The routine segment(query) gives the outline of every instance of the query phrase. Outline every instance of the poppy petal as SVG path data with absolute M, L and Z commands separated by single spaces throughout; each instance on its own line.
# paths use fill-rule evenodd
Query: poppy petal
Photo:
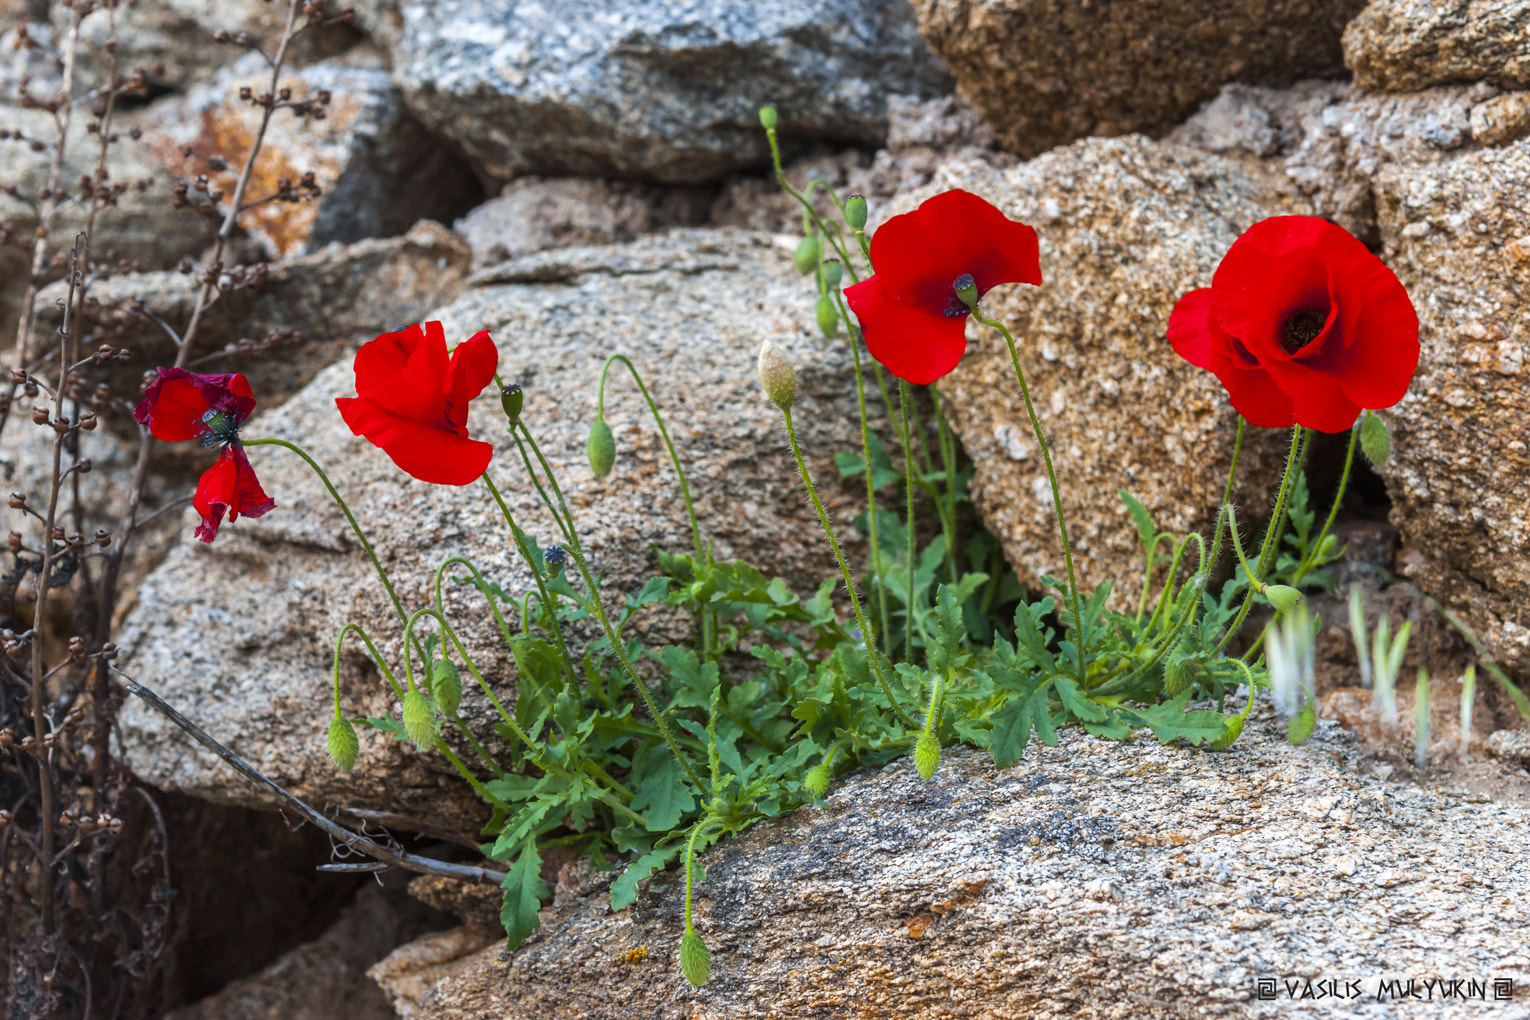
M 1202 288 L 1186 293 L 1176 304 L 1169 319 L 1167 337 L 1176 353 L 1191 364 L 1205 370 L 1211 370 L 1213 339 L 1208 320 L 1212 306 L 1212 289 Z
M 872 237 L 872 260 L 885 292 L 903 303 L 918 303 L 931 312 L 944 312 L 955 298 L 951 285 L 962 274 L 972 274 L 980 295 L 998 284 L 1019 282 L 1041 285 L 1037 233 L 1027 225 L 1008 219 L 999 209 L 978 196 L 958 189 L 934 196 L 909 213 L 891 218 Z
M 134 411 L 135 420 L 149 427 L 151 434 L 162 441 L 181 441 L 199 438 L 208 431 L 204 420 L 209 411 L 218 410 L 240 423 L 248 417 L 256 403 L 247 380 L 242 374 L 198 374 L 178 367 L 164 368 L 157 368 L 157 378 L 146 388 L 143 399 Z
M 966 349 L 966 315 L 952 316 L 930 313 L 920 306 L 903 304 L 889 298 L 880 285 L 878 275 L 845 289 L 844 294 L 850 307 L 859 320 L 869 353 L 895 376 L 917 385 L 927 384 L 942 378 L 956 367 Z
M 455 433 L 400 417 L 375 401 L 364 398 L 339 398 L 336 402 L 347 425 L 355 435 L 364 437 L 385 452 L 399 468 L 419 480 L 435 484 L 467 485 L 484 475 L 493 455 L 493 444 L 468 439 Z
M 1292 398 L 1276 384 L 1270 373 L 1261 368 L 1248 368 L 1217 351 L 1213 355 L 1212 370 L 1227 391 L 1232 407 L 1252 426 L 1268 428 L 1284 428 L 1296 423 Z
M 484 330 L 458 345 L 451 354 L 448 371 L 448 386 L 445 396 L 445 416 L 457 430 L 465 432 L 468 403 L 480 394 L 491 381 L 497 368 L 498 354 L 497 349 L 488 331 Z
M 363 346 L 357 354 L 354 364 L 358 397 L 375 401 L 395 414 L 415 421 L 446 426 L 444 392 L 447 370 L 444 330 L 438 321 L 379 336 Z
M 1368 272 L 1357 271 L 1348 282 L 1356 297 L 1360 313 L 1346 335 L 1347 344 L 1340 376 L 1346 397 L 1363 408 L 1382 409 L 1395 405 L 1405 395 L 1419 361 L 1420 354 L 1418 317 L 1405 289 L 1390 269 L 1375 259 Z
M 196 529 L 196 537 L 204 542 L 213 542 L 227 512 L 230 523 L 242 516 L 257 518 L 275 508 L 276 504 L 262 489 L 242 446 L 235 444 L 224 449 L 217 460 L 201 477 L 192 503 L 203 519 Z

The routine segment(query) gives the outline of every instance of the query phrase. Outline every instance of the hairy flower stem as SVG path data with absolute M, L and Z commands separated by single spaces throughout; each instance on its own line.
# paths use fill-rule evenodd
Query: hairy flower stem
M 1080 682 L 1085 679 L 1085 648 L 1088 636 L 1084 633 L 1084 620 L 1081 610 L 1081 601 L 1065 519 L 1065 514 L 1049 445 L 1044 437 L 1018 356 L 1016 342 L 1007 327 L 999 320 L 986 318 L 974 308 L 972 316 L 985 325 L 998 330 L 1006 342 L 1033 432 L 1042 454 L 1052 496 L 1068 579 L 1068 592 L 1077 638 L 1077 647 Z
M 1301 580 L 1315 565 L 1322 543 L 1331 530 L 1341 506 L 1346 493 L 1354 461 L 1356 448 L 1360 433 L 1360 420 L 1352 427 L 1340 481 L 1334 497 L 1330 511 L 1322 528 L 1312 541 L 1306 556 L 1293 575 L 1293 586 L 1297 585 Z
M 918 558 L 916 546 L 914 480 L 918 471 L 911 450 L 909 406 L 912 402 L 909 383 L 900 378 L 898 382 L 900 417 L 900 440 L 903 447 L 906 502 L 906 528 L 905 533 L 908 579 L 906 605 L 905 661 L 913 662 L 912 645 L 915 615 L 916 567 Z
M 692 921 L 692 900 L 694 861 L 696 844 L 713 829 L 718 828 L 719 824 L 715 818 L 709 815 L 699 820 L 693 828 L 686 844 L 684 859 L 685 885 L 684 912 L 684 930 L 694 931 Z
M 932 384 L 928 389 L 932 399 L 938 432 L 939 446 L 945 480 L 946 501 L 946 512 L 942 516 L 948 573 L 953 586 L 958 580 L 958 567 L 956 559 L 956 482 L 955 477 L 956 459 L 954 438 L 951 427 L 944 413 L 938 387 Z
M 655 421 L 677 477 L 693 538 L 697 567 L 703 569 L 711 568 L 711 557 L 705 545 L 684 470 L 657 404 L 631 360 L 623 354 L 614 354 L 608 357 L 602 369 L 598 390 L 597 419 L 603 418 L 607 374 L 612 363 L 619 361 L 627 367 Z M 710 657 L 716 622 L 715 615 L 710 609 L 703 607 L 699 611 L 705 657 Z
M 578 679 L 562 628 L 557 619 L 556 608 L 524 534 L 517 524 L 506 502 L 486 471 L 481 479 L 490 492 L 512 532 L 513 541 L 532 573 L 540 600 L 547 619 L 547 628 L 554 637 L 566 671 L 574 689 L 578 689 Z M 528 616 L 523 608 L 522 615 L 522 627 L 526 629 Z
M 590 609 L 603 631 L 626 676 L 640 695 L 670 750 L 689 781 L 700 791 L 707 789 L 677 742 L 669 725 L 641 676 L 636 672 L 619 635 L 608 617 L 595 580 L 588 568 L 573 517 L 552 470 L 525 424 L 523 420 L 510 428 L 529 475 L 535 480 L 536 474 L 527 451 L 528 446 L 539 463 L 556 500 L 556 507 L 549 503 L 549 508 L 560 521 L 569 543 L 568 550 L 576 565 L 590 595 Z
M 782 188 L 798 202 L 804 210 L 804 219 L 810 219 L 812 223 L 835 248 L 853 282 L 859 280 L 849 255 L 840 238 L 837 230 L 832 232 L 813 207 L 810 200 L 790 184 L 784 172 L 780 156 L 777 134 L 774 128 L 767 128 L 766 133 L 772 154 L 773 166 L 777 179 Z M 868 248 L 865 255 L 869 266 L 870 261 Z
M 1279 543 L 1279 536 L 1283 530 L 1288 506 L 1288 499 L 1298 467 L 1302 460 L 1306 431 L 1302 426 L 1298 425 L 1293 428 L 1290 447 L 1285 468 L 1276 498 L 1275 506 L 1268 524 L 1256 567 L 1258 573 L 1261 577 L 1268 571 Z M 1252 608 L 1256 590 L 1253 577 L 1237 616 L 1217 644 L 1216 651 L 1221 652 L 1238 632 Z
M 875 630 L 863 611 L 857 590 L 831 523 L 813 483 L 798 442 L 790 409 L 784 409 L 783 414 L 788 440 L 801 477 L 835 557 L 848 593 L 854 614 L 862 636 L 874 674 L 892 710 L 907 727 L 912 728 L 917 725 L 896 699 L 884 669 Z

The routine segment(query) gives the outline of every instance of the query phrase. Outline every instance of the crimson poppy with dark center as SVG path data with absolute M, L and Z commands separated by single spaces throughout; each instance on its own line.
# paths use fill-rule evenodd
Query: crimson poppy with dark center
M 200 374 L 174 367 L 157 369 L 157 377 L 148 387 L 133 416 L 157 438 L 166 441 L 198 440 L 202 445 L 222 449 L 216 461 L 201 477 L 192 503 L 203 519 L 195 534 L 203 542 L 212 542 L 227 513 L 229 523 L 241 517 L 258 518 L 277 506 L 263 491 L 237 435 L 257 403 L 243 374 Z
M 492 380 L 497 366 L 497 349 L 487 331 L 481 331 L 457 346 L 448 356 L 442 323 L 431 322 L 384 334 L 364 345 L 354 360 L 357 397 L 336 399 L 337 405 L 349 429 L 382 449 L 401 469 L 419 480 L 438 484 L 467 485 L 484 474 L 493 456 L 493 444 L 469 439 L 466 425 L 469 402 Z
M 1403 398 L 1419 360 L 1418 317 L 1404 287 L 1381 261 L 1342 227 L 1315 217 L 1290 216 L 1267 219 L 1251 227 L 1231 246 L 1214 274 L 1211 287 L 1189 292 L 1176 305 L 1168 323 L 1168 338 L 1180 357 L 1218 376 L 1236 410 L 1253 425 L 1265 427 L 1300 425 L 1324 432 L 1341 432 L 1351 427 L 1362 410 L 1388 408 Z
M 994 206 L 968 191 L 954 190 L 930 198 L 913 211 L 890 219 L 872 235 L 871 256 L 876 275 L 845 289 L 844 294 L 861 325 L 869 353 L 896 376 L 914 384 L 929 384 L 956 368 L 966 348 L 965 325 L 973 304 L 994 287 L 1006 283 L 1042 284 L 1037 235 L 1030 226 L 1010 220 Z M 965 286 L 972 288 L 962 295 L 957 290 Z

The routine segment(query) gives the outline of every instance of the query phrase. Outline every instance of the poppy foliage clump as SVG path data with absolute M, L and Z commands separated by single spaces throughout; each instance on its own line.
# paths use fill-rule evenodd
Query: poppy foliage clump
M 215 463 L 201 477 L 192 503 L 203 520 L 194 533 L 199 540 L 212 543 L 227 513 L 229 523 L 243 516 L 256 519 L 274 509 L 277 503 L 264 492 L 239 440 L 239 430 L 257 404 L 249 384 L 243 374 L 200 374 L 176 367 L 160 368 L 133 415 L 155 438 L 166 441 L 196 440 L 207 446 L 222 449 Z
M 869 353 L 897 377 L 919 386 L 941 379 L 957 366 L 966 348 L 965 326 L 972 305 L 992 288 L 1004 283 L 1042 284 L 1036 231 L 1027 225 L 1010 220 L 992 204 L 969 192 L 957 190 L 935 195 L 913 211 L 890 219 L 873 234 L 869 247 L 875 275 L 844 289 L 844 297 L 860 323 Z M 958 281 L 976 290 L 958 294 Z
M 487 331 L 481 331 L 448 353 L 442 323 L 432 322 L 381 335 L 361 348 L 354 361 L 357 397 L 336 399 L 342 418 L 355 435 L 362 436 L 387 453 L 397 466 L 418 480 L 436 484 L 467 485 L 485 474 L 493 455 L 493 444 L 469 438 L 466 423 L 469 402 L 493 380 L 499 352 Z
M 1266 219 L 1250 228 L 1231 246 L 1215 272 L 1211 287 L 1191 291 L 1178 301 L 1169 320 L 1168 337 L 1178 355 L 1219 378 L 1236 410 L 1252 425 L 1271 428 L 1299 425 L 1323 432 L 1341 432 L 1353 425 L 1362 410 L 1390 408 L 1403 398 L 1419 360 L 1418 318 L 1406 291 L 1393 273 L 1359 241 L 1338 225 L 1315 217 L 1289 216 Z

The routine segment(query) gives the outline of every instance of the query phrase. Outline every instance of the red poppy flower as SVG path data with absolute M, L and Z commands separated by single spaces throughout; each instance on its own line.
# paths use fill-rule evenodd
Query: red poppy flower
M 264 492 L 238 438 L 238 431 L 257 403 L 243 374 L 204 375 L 173 367 L 157 369 L 157 379 L 146 389 L 144 398 L 135 410 L 135 419 L 159 439 L 169 441 L 199 440 L 203 445 L 223 447 L 217 461 L 201 476 L 193 503 L 203 520 L 196 530 L 196 537 L 205 542 L 214 540 L 226 512 L 230 523 L 240 517 L 258 518 L 277 506 Z
M 1232 245 L 1215 272 L 1211 287 L 1187 293 L 1175 306 L 1168 325 L 1168 339 L 1181 358 L 1216 375 L 1227 390 L 1233 407 L 1253 425 L 1265 427 L 1303 426 L 1327 433 L 1350 429 L 1362 409 L 1388 408 L 1403 398 L 1419 360 L 1418 319 L 1407 293 L 1394 274 L 1358 240 L 1336 224 L 1314 217 L 1290 216 L 1267 219 L 1251 227 Z
M 358 397 L 336 399 L 343 418 L 354 434 L 365 437 L 385 452 L 403 471 L 425 482 L 465 486 L 482 476 L 493 455 L 493 444 L 469 439 L 466 427 L 468 404 L 492 379 L 497 366 L 497 349 L 486 330 L 457 346 L 448 359 L 442 323 L 432 322 L 381 335 L 361 348 L 354 361 Z
M 966 349 L 965 327 L 970 308 L 956 293 L 956 280 L 969 275 L 979 299 L 994 286 L 1005 283 L 1041 284 L 1037 235 L 1031 227 L 1008 219 L 995 207 L 972 193 L 956 190 L 933 196 L 912 212 L 891 218 L 876 231 L 870 244 L 875 275 L 844 290 L 845 297 L 860 322 L 869 352 L 894 375 L 916 384 L 930 383 L 953 371 Z

